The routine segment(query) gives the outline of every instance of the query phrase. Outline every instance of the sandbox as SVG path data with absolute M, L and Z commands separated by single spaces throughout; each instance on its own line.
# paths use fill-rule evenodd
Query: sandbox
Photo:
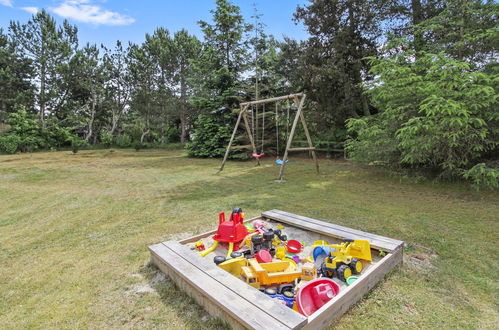
M 332 244 L 347 239 L 360 239 L 369 241 L 373 261 L 365 267 L 357 280 L 348 286 L 340 280 L 332 278 L 340 287 L 340 292 L 314 313 L 307 317 L 284 305 L 217 266 L 213 261 L 213 256 L 227 254 L 227 246 L 220 244 L 214 251 L 202 258 L 194 248 L 194 243 L 201 240 L 208 246 L 212 243 L 212 237 L 216 230 L 205 233 L 179 241 L 169 241 L 150 246 L 151 260 L 182 289 L 191 296 L 211 314 L 226 321 L 235 329 L 322 329 L 344 313 L 370 290 L 391 270 L 402 262 L 403 242 L 398 240 L 381 236 L 278 210 L 265 211 L 258 217 L 246 220 L 245 222 L 260 220 L 273 226 L 282 225 L 287 236 L 305 243 L 304 254 L 310 254 L 310 244 L 320 239 Z

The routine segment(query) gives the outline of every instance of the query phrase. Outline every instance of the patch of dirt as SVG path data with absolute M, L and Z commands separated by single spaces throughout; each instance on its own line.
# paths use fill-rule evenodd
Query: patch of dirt
M 135 284 L 130 288 L 126 292 L 126 294 L 131 295 L 131 294 L 140 295 L 147 293 L 156 293 L 155 286 L 165 281 L 167 277 L 163 273 L 158 271 L 148 283 L 141 274 L 132 274 L 131 277 L 138 278 L 144 280 Z
M 438 257 L 438 256 L 434 251 L 429 248 L 425 247 L 421 245 L 415 244 L 416 245 L 409 246 L 404 253 L 403 263 L 411 270 L 423 274 L 430 274 L 436 267 L 434 263 Z

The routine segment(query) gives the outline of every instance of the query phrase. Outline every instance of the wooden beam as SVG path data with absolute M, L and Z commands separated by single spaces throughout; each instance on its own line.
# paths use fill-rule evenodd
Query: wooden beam
M 169 276 L 178 280 L 182 280 L 181 288 L 183 289 L 210 312 L 218 316 L 222 316 L 219 311 L 222 310 L 225 314 L 230 316 L 229 320 L 238 322 L 234 324 L 240 328 L 257 329 L 261 329 L 269 327 L 273 329 L 288 329 L 291 328 L 267 313 L 261 313 L 262 309 L 257 307 L 254 303 L 240 297 L 238 293 L 222 284 L 208 274 L 197 267 L 187 260 L 177 251 L 173 250 L 170 246 L 163 244 L 158 244 L 148 247 L 153 257 L 153 262 Z M 242 281 L 240 285 L 245 285 Z M 227 276 L 233 276 L 228 273 Z M 168 260 L 167 264 L 164 260 Z
M 241 106 L 262 104 L 267 103 L 275 102 L 277 101 L 291 99 L 296 97 L 300 97 L 304 95 L 303 93 L 298 93 L 296 94 L 292 94 L 284 96 L 277 97 L 259 100 L 257 101 L 252 101 L 248 102 L 240 103 Z
M 261 213 L 262 217 L 276 221 L 286 223 L 299 228 L 303 228 L 307 230 L 317 232 L 317 233 L 342 239 L 346 238 L 353 239 L 363 239 L 368 240 L 373 248 L 387 252 L 392 252 L 403 247 L 404 242 L 402 241 L 375 234 L 370 233 L 346 227 L 323 221 L 275 209 Z
M 298 106 L 297 112 L 296 114 L 293 122 L 291 131 L 289 136 L 288 139 L 285 151 L 277 180 L 278 182 L 282 182 L 283 178 L 284 170 L 285 168 L 289 150 L 291 147 L 292 140 L 295 133 L 296 128 L 299 118 L 306 96 L 305 94 L 301 94 L 301 100 Z
M 251 146 L 252 144 L 253 154 L 257 154 L 257 151 L 255 143 L 253 139 L 253 138 L 249 124 L 248 117 L 247 119 L 247 114 L 244 110 L 243 113 L 243 118 L 246 130 L 250 140 Z M 260 165 L 260 160 L 261 159 L 257 158 L 257 165 Z M 248 108 L 249 106 L 249 105 L 245 107 Z
M 231 150 L 244 149 L 248 149 L 252 148 L 252 146 L 250 143 L 249 145 L 245 145 L 233 146 L 230 147 Z
M 308 144 L 310 148 L 313 148 L 313 145 L 312 140 L 310 136 L 303 112 L 301 112 L 300 115 L 300 117 L 302 124 L 307 140 Z M 315 152 L 315 148 L 313 149 L 311 149 L 311 154 L 316 166 L 316 171 L 318 175 L 320 172 L 318 160 Z M 295 97 L 295 102 L 297 105 L 298 107 L 298 101 Z
M 343 314 L 348 311 L 350 307 L 356 303 L 377 284 L 394 268 L 402 263 L 402 248 L 393 253 L 389 253 L 379 262 L 371 266 L 364 272 L 360 278 L 324 305 L 312 315 L 308 317 L 308 324 L 303 329 L 311 330 L 312 329 L 324 329 Z
M 232 134 L 228 145 L 220 168 L 219 171 L 220 173 L 224 168 L 224 166 L 229 154 L 231 145 L 233 141 L 239 125 L 240 123 L 243 112 L 245 111 L 248 106 L 244 107 L 241 107 L 241 110 L 238 116 L 238 118 L 233 130 L 233 132 Z
M 315 147 L 301 147 L 297 148 L 290 148 L 289 151 L 310 151 L 315 150 Z
M 308 322 L 306 317 L 281 304 L 276 304 L 276 301 L 265 294 L 248 285 L 240 279 L 228 273 L 213 263 L 213 261 L 206 258 L 201 258 L 198 253 L 191 250 L 186 246 L 173 241 L 170 241 L 161 243 L 200 270 L 208 275 L 216 281 L 222 286 L 234 292 L 247 301 L 253 304 L 256 308 L 261 311 L 257 314 L 267 319 L 270 315 L 269 321 L 275 325 L 284 328 L 289 328 L 294 329 L 304 325 Z M 276 321 L 283 324 L 276 324 Z M 258 324 L 254 324 L 256 327 Z

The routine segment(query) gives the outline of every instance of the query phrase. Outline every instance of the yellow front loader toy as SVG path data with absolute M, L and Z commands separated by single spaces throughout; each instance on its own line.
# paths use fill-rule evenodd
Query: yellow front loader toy
M 326 257 L 321 265 L 320 270 L 323 276 L 331 278 L 335 275 L 342 281 L 344 281 L 353 274 L 359 274 L 364 268 L 363 262 L 371 262 L 372 259 L 369 241 L 363 240 L 356 240 L 346 239 L 342 244 L 329 244 L 330 250 L 329 256 Z

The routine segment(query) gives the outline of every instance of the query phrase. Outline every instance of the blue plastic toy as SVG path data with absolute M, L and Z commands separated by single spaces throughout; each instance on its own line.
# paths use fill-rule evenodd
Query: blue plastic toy
M 283 163 L 284 162 L 280 159 L 277 159 L 276 162 L 277 165 L 281 166 Z M 285 163 L 287 164 L 289 160 L 287 159 Z

